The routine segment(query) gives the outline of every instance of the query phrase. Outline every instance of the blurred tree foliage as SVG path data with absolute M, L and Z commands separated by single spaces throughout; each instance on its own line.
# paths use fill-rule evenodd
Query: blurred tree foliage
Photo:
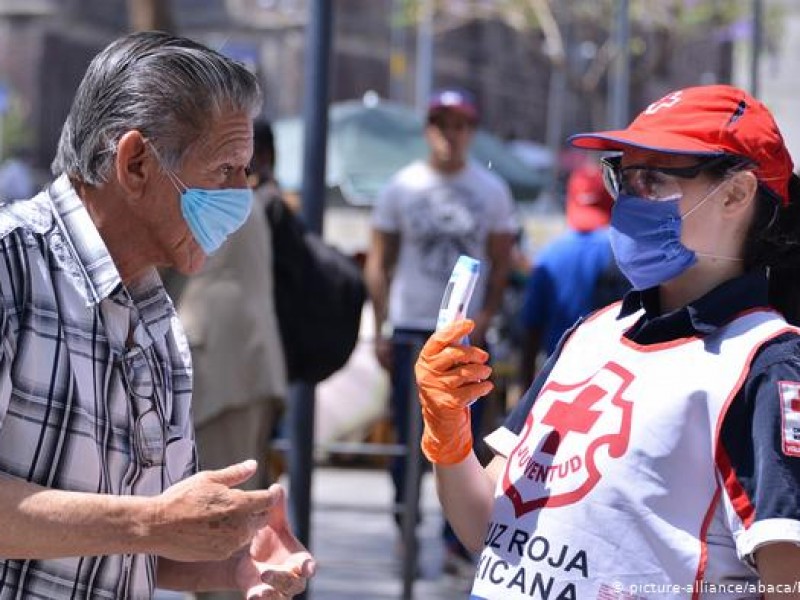
M 33 141 L 32 129 L 27 125 L 25 109 L 20 99 L 12 90 L 8 108 L 4 113 L 0 114 L 0 131 L 2 135 L 0 150 L 0 161 L 20 151 L 29 150 Z
M 613 43 L 611 31 L 618 0 L 401 0 L 404 9 L 397 13 L 407 26 L 416 23 L 425 4 L 431 6 L 434 12 L 435 31 L 439 32 L 458 27 L 475 20 L 500 20 L 516 30 L 535 33 L 543 37 L 543 51 L 554 68 L 565 70 L 570 87 L 578 93 L 592 93 L 600 85 L 617 52 Z M 687 37 L 706 33 L 725 43 L 750 38 L 752 23 L 752 0 L 630 0 L 632 77 L 634 81 L 648 76 L 669 56 L 670 50 Z M 782 7 L 765 3 L 764 38 L 766 52 L 775 52 L 783 33 Z M 588 33 L 592 37 L 571 36 L 573 43 L 579 44 L 588 40 L 594 43 L 593 47 L 585 46 L 578 50 L 585 60 L 576 62 L 567 60 L 571 50 L 566 47 L 565 32 L 568 28 L 572 32 Z

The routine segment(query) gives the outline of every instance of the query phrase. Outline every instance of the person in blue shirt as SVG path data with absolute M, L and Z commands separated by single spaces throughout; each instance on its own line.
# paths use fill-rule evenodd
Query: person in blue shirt
M 599 163 L 588 160 L 571 172 L 568 180 L 565 206 L 567 230 L 542 249 L 527 280 L 520 315 L 523 338 L 520 369 L 520 377 L 523 389 L 527 389 L 536 374 L 537 356 L 542 351 L 547 356 L 551 355 L 564 333 L 579 319 L 592 311 L 620 298 L 630 285 L 615 266 L 608 238 L 608 224 L 611 216 L 612 198 L 605 189 Z

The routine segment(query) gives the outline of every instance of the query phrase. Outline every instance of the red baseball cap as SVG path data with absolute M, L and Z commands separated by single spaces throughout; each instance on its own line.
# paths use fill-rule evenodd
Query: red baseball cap
M 793 170 L 793 163 L 774 118 L 765 105 L 742 90 L 728 85 L 708 85 L 688 88 L 672 92 L 650 105 L 625 129 L 573 135 L 568 140 L 573 146 L 584 149 L 622 151 L 628 146 L 665 153 L 713 156 L 728 154 L 747 158 L 756 165 L 754 172 L 759 182 L 785 205 L 789 202 L 788 186 Z
M 601 170 L 598 165 L 587 164 L 577 168 L 571 173 L 567 182 L 566 199 L 566 216 L 568 225 L 574 230 L 583 232 L 595 230 L 608 224 L 611 216 L 613 200 L 610 194 L 606 191 Z

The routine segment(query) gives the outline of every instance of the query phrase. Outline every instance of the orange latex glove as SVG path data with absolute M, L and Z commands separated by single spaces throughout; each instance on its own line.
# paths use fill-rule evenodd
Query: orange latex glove
M 415 372 L 424 423 L 424 427 L 421 445 L 423 452 L 430 462 L 441 465 L 449 465 L 461 462 L 471 451 L 473 442 L 471 430 L 469 405 L 476 399 L 489 393 L 494 385 L 487 380 L 493 370 L 486 363 L 489 357 L 488 353 L 478 347 L 456 345 L 460 339 L 470 333 L 476 325 L 470 319 L 456 322 L 433 334 L 423 347 L 415 365 Z

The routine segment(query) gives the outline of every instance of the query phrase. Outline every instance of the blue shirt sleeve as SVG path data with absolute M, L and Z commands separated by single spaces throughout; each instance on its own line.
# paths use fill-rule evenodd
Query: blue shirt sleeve
M 552 298 L 555 291 L 551 275 L 543 263 L 538 263 L 532 270 L 526 284 L 520 316 L 521 325 L 528 329 L 542 329 L 549 321 L 550 317 L 549 313 L 552 302 L 547 300 Z

